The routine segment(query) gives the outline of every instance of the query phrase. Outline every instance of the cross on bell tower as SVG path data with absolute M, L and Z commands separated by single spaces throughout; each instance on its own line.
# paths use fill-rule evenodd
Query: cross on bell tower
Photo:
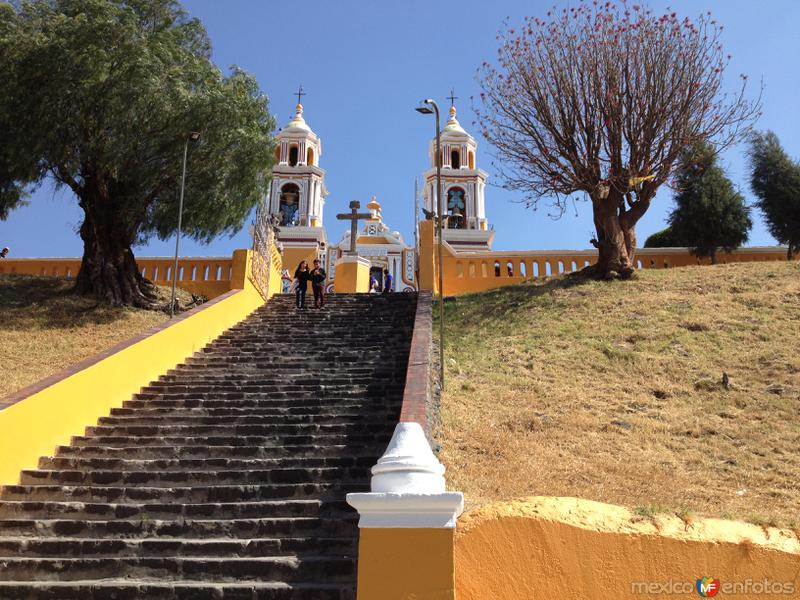
M 301 102 L 302 96 L 307 95 L 304 91 L 303 87 L 301 82 L 298 91 L 296 94 L 297 96 L 297 104 L 301 104 Z
M 455 96 L 454 94 L 454 90 L 455 89 L 451 88 L 450 96 L 446 97 L 451 101 L 451 107 L 454 107 L 454 101 L 460 97 Z

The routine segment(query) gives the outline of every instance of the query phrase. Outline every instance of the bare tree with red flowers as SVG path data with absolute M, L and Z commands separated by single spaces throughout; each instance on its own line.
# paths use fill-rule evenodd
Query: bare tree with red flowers
M 645 7 L 623 3 L 582 3 L 576 7 L 548 12 L 545 19 L 527 17 L 521 30 L 507 26 L 499 35 L 498 64 L 484 63 L 479 73 L 482 104 L 477 110 L 483 135 L 493 144 L 504 166 L 499 167 L 506 188 L 525 192 L 529 206 L 549 197 L 562 212 L 572 194 L 585 192 L 592 204 L 596 235 L 592 241 L 600 255 L 592 271 L 603 278 L 628 277 L 633 271 L 637 221 L 646 213 L 660 185 L 671 182 L 681 152 L 699 140 L 712 144 L 718 151 L 744 138 L 760 113 L 761 97 L 746 98 L 747 78 L 744 74 L 734 93 L 723 91 L 723 74 L 730 61 L 719 40 L 723 29 L 707 12 L 695 20 L 681 19 L 673 12 L 657 15 Z

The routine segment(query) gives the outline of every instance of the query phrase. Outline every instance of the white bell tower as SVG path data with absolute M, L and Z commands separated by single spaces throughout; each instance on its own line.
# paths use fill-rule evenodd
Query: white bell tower
M 462 128 L 456 117 L 457 112 L 454 104 L 455 96 L 451 95 L 451 106 L 449 110 L 449 118 L 441 132 L 442 171 L 441 171 L 445 233 L 444 238 L 455 251 L 490 250 L 495 231 L 490 230 L 486 216 L 484 195 L 487 173 L 476 166 L 477 141 Z M 436 141 L 434 137 L 429 146 L 429 156 L 431 167 L 424 174 L 424 187 L 423 196 L 425 209 L 434 214 L 437 208 L 436 187 Z
M 312 260 L 323 251 L 326 240 L 323 219 L 325 199 L 328 194 L 324 181 L 325 171 L 318 166 L 322 151 L 321 140 L 307 124 L 303 116 L 303 105 L 299 102 L 304 93 L 301 86 L 297 94 L 298 98 L 295 116 L 276 134 L 276 163 L 274 167 L 269 200 L 270 213 L 275 216 L 280 230 L 277 237 L 292 261 L 303 259 Z

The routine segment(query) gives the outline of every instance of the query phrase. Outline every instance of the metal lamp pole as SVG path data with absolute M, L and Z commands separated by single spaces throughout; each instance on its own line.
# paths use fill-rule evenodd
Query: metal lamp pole
M 425 99 L 416 110 L 423 114 L 435 113 L 436 141 L 436 169 L 437 193 L 438 269 L 440 340 L 440 385 L 443 390 L 445 385 L 444 370 L 444 346 L 445 342 L 444 331 L 443 281 L 443 208 L 441 182 L 441 168 L 442 162 L 440 136 L 440 114 L 438 104 L 432 99 Z
M 177 226 L 174 262 L 172 277 L 172 285 L 170 309 L 170 318 L 174 317 L 174 312 L 176 296 L 176 286 L 178 269 L 179 246 L 182 227 L 182 217 L 185 185 L 185 181 L 187 166 L 188 147 L 190 141 L 194 142 L 198 140 L 201 135 L 197 132 L 191 132 L 188 136 L 185 142 L 183 157 L 182 175 L 180 192 L 178 221 Z

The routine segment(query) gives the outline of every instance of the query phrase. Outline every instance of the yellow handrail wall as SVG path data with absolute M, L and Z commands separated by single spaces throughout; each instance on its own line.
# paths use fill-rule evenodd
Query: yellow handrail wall
M 182 362 L 265 302 L 248 278 L 250 251 L 236 250 L 232 259 L 231 284 L 239 288 L 176 318 L 165 326 L 159 326 L 133 339 L 119 345 L 62 373 L 13 395 L 22 397 L 0 413 L 0 484 L 18 483 L 21 470 L 36 467 L 41 456 L 52 455 L 56 446 L 68 444 L 72 436 L 83 434 L 86 426 L 92 425 L 160 375 Z M 270 272 L 270 294 L 280 290 L 280 270 L 279 265 Z
M 191 293 L 206 296 L 209 300 L 236 288 L 232 284 L 233 259 L 229 257 L 179 257 L 177 286 Z M 81 258 L 0 258 L 0 274 L 18 274 L 75 278 L 80 269 Z M 165 286 L 171 284 L 174 259 L 167 257 L 139 257 L 136 262 L 141 275 L 157 285 Z

